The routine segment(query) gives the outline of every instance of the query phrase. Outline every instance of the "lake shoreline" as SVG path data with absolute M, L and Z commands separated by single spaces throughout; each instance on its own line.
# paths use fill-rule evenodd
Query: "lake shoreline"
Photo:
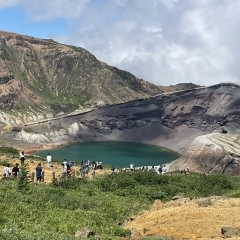
M 78 142 L 80 141 L 72 142 L 63 143 L 55 144 L 57 143 L 52 143 L 41 145 L 35 147 L 27 148 L 26 148 L 22 150 L 27 154 L 33 154 L 39 151 L 50 150 L 59 148 L 73 144 L 81 143 L 92 142 L 120 142 L 133 143 L 137 143 L 146 145 L 150 145 L 160 147 L 164 149 L 172 152 L 175 153 L 179 154 L 179 158 L 181 155 L 180 151 L 176 151 L 161 145 L 157 144 L 153 144 L 148 142 L 144 142 L 128 141 L 116 141 L 104 140 L 102 141 L 90 141 Z M 19 149 L 18 149 L 19 151 L 23 149 Z
M 39 150 L 33 154 L 45 158 L 49 152 L 52 156 L 53 160 L 60 161 L 66 159 L 69 161 L 78 162 L 90 160 L 92 162 L 100 161 L 107 165 L 112 166 L 119 168 L 124 168 L 128 167 L 132 162 L 137 167 L 148 165 L 149 166 L 156 166 L 166 164 L 175 160 L 179 158 L 179 154 L 171 150 L 164 147 L 151 144 L 147 144 L 134 142 L 116 141 L 91 141 L 87 142 L 83 142 L 66 145 L 49 150 L 47 149 Z
M 90 133 L 90 135 L 82 135 L 82 138 L 75 141 L 68 141 L 45 143 L 25 143 L 20 141 L 16 144 L 9 144 L 14 147 L 20 151 L 24 150 L 28 154 L 32 154 L 38 151 L 45 150 L 50 149 L 48 150 L 54 149 L 65 146 L 71 144 L 83 142 L 101 142 L 105 141 L 118 142 L 132 142 L 145 144 L 152 145 L 165 148 L 170 150 L 181 155 L 185 154 L 191 142 L 198 136 L 203 134 L 202 132 L 196 129 L 188 127 L 184 125 L 171 129 L 164 126 L 159 126 L 158 122 L 154 122 L 143 127 L 139 128 L 137 134 L 135 129 L 113 130 L 110 134 L 106 135 L 99 135 L 94 132 Z M 161 134 L 155 134 L 160 131 L 161 129 Z M 160 127 L 160 130 L 155 130 Z

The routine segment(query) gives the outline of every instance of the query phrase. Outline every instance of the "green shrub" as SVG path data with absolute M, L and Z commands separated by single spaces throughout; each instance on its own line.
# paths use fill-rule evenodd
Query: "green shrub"
M 103 191 L 114 191 L 120 189 L 128 189 L 135 188 L 138 183 L 134 178 L 133 175 L 133 173 L 129 173 L 121 172 L 117 174 L 113 174 L 105 175 L 103 176 L 98 178 L 97 183 L 98 187 Z
M 0 166 L 7 166 L 8 163 L 11 167 L 13 165 L 7 160 L 3 160 L 1 161 L 0 162 Z
M 236 198 L 240 198 L 240 192 L 235 193 L 231 194 L 230 193 L 229 197 Z
M 7 154 L 18 155 L 19 153 L 17 149 L 11 147 L 7 147 L 4 146 L 0 147 L 0 153 L 5 154 Z
M 198 174 L 183 175 L 175 174 L 158 175 L 154 173 L 137 171 L 132 173 L 128 172 L 121 172 L 118 174 L 103 175 L 93 180 L 72 178 L 63 180 L 56 180 L 51 184 L 33 184 L 28 181 L 27 165 L 26 172 L 19 178 L 0 179 L 0 209 L 1 213 L 0 222 L 0 239 L 61 239 L 75 239 L 74 235 L 76 231 L 84 227 L 88 227 L 93 230 L 103 239 L 119 239 L 130 236 L 130 230 L 124 230 L 121 226 L 125 220 L 134 215 L 138 214 L 143 210 L 148 209 L 155 199 L 160 199 L 163 201 L 168 201 L 175 195 L 182 195 L 186 197 L 197 197 L 228 194 L 236 197 L 240 197 L 240 179 L 236 178 L 218 175 L 214 176 Z M 150 237 L 148 239 L 154 239 Z
M 29 177 L 30 179 L 29 175 L 29 171 L 27 165 L 24 164 L 20 169 L 18 180 L 18 190 L 28 190 L 29 188 L 29 182 L 30 184 Z

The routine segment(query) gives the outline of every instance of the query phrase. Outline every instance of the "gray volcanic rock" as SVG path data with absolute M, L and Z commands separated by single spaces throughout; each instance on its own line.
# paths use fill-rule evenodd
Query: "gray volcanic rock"
M 229 134 L 214 133 L 196 137 L 190 145 L 188 149 L 184 155 L 179 159 L 174 161 L 169 164 L 169 171 L 173 171 L 186 169 L 188 167 L 191 171 L 208 173 L 215 174 L 239 174 L 240 166 L 240 135 L 234 134 Z
M 208 87 L 202 87 L 190 90 L 181 91 L 169 94 L 162 94 L 149 98 L 137 100 L 122 104 L 105 107 L 86 113 L 69 116 L 62 118 L 50 120 L 45 120 L 41 122 L 27 125 L 19 132 L 15 132 L 13 136 L 26 141 L 57 144 L 78 141 L 130 141 L 154 144 L 163 146 L 169 148 L 182 154 L 181 158 L 173 162 L 169 167 L 170 170 L 176 170 L 184 168 L 188 166 L 191 170 L 209 173 L 238 174 L 238 164 L 240 131 L 239 124 L 239 113 L 240 85 L 231 83 L 223 83 Z M 226 133 L 221 132 L 223 127 Z

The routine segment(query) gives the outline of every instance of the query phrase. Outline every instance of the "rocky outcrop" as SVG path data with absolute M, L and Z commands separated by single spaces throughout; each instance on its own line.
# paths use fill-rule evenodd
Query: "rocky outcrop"
M 223 238 L 227 238 L 238 237 L 240 234 L 240 227 L 234 227 L 236 228 L 232 227 L 223 227 L 222 226 L 221 231 Z
M 239 174 L 240 166 L 240 135 L 234 134 L 229 134 L 214 133 L 196 137 L 190 145 L 186 153 L 181 157 L 177 160 L 173 161 L 169 166 L 169 171 L 174 171 L 186 169 L 188 167 L 191 171 L 208 173 L 213 174 Z
M 76 232 L 75 235 L 76 238 L 80 238 L 85 239 L 95 235 L 94 231 L 86 227 L 85 227 L 81 229 Z
M 5 76 L 7 75 L 3 76 L 0 76 L 0 85 L 3 84 L 4 84 L 8 82 L 13 79 L 14 79 L 14 76 L 13 75 Z
M 68 116 L 62 118 L 45 120 L 34 124 L 28 124 L 24 126 L 24 131 L 13 133 L 15 138 L 21 139 L 27 141 L 37 141 L 38 138 L 43 143 L 45 138 L 49 142 L 61 144 L 69 142 L 92 141 L 129 141 L 146 143 L 158 145 L 169 148 L 182 154 L 181 158 L 172 163 L 169 167 L 170 170 L 181 170 L 188 166 L 191 170 L 208 173 L 238 174 L 238 165 L 240 153 L 238 149 L 240 136 L 238 99 L 240 98 L 240 88 L 239 84 L 223 83 L 213 86 L 181 91 L 169 94 L 161 94 L 154 97 L 132 101 L 127 103 L 105 107 L 85 113 Z

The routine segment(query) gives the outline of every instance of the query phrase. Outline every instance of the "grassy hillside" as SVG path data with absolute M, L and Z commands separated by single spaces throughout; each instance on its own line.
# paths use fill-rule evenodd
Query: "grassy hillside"
M 0 239 L 22 239 L 26 240 L 39 239 L 75 239 L 75 232 L 84 227 L 88 227 L 103 239 L 117 239 L 130 236 L 130 231 L 122 228 L 123 223 L 132 216 L 140 213 L 149 208 L 155 199 L 160 199 L 164 202 L 169 201 L 174 195 L 180 195 L 191 198 L 216 195 L 240 196 L 240 180 L 237 178 L 227 177 L 218 175 L 214 176 L 197 174 L 183 175 L 177 173 L 173 174 L 160 175 L 150 172 L 145 172 L 137 171 L 133 173 L 124 172 L 102 175 L 93 180 L 79 178 L 66 180 L 57 180 L 49 184 L 39 184 L 27 182 L 23 179 L 7 178 L 0 180 L 0 199 L 1 203 L 0 230 Z
M 120 103 L 159 94 L 162 91 L 155 85 L 136 77 L 130 73 L 110 66 L 100 61 L 93 55 L 85 49 L 78 47 L 60 44 L 51 40 L 39 39 L 28 36 L 0 31 L 0 83 L 2 84 L 4 91 L 0 92 L 0 98 L 4 103 L 2 108 L 6 110 L 13 109 L 17 111 L 25 112 L 30 111 L 37 114 L 40 108 L 42 112 L 52 112 L 55 114 L 62 112 L 67 113 L 83 107 L 98 106 Z M 31 101 L 27 100 L 31 95 Z M 32 105 L 30 110 L 28 105 Z M 45 109 L 47 105 L 50 109 Z M 8 88 L 11 83 L 11 89 Z M 25 98 L 26 92 L 28 96 Z

